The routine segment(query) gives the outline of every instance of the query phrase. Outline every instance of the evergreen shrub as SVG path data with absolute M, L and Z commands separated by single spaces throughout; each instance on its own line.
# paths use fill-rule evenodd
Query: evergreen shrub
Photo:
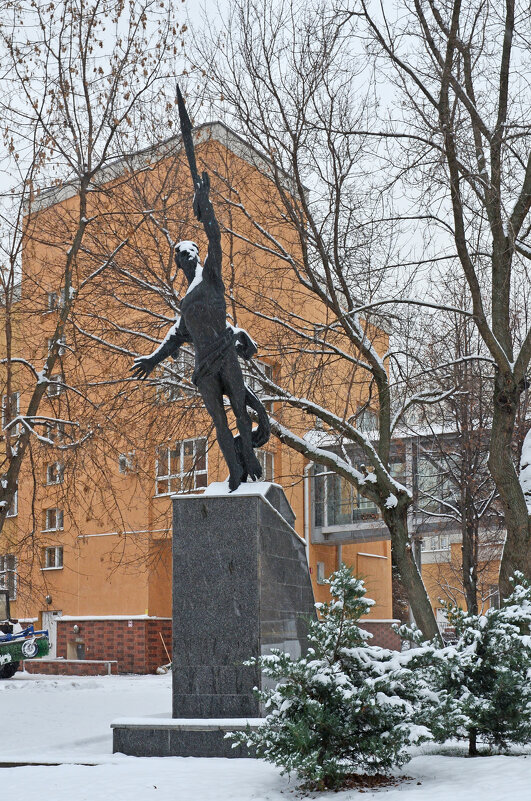
M 417 668 L 435 649 L 429 646 L 401 653 L 369 645 L 371 635 L 358 625 L 360 618 L 367 615 L 374 602 L 365 598 L 363 582 L 353 576 L 351 569 L 343 565 L 328 581 L 332 598 L 329 603 L 317 605 L 321 619 L 309 623 L 310 649 L 304 657 L 294 658 L 279 650 L 249 662 L 260 666 L 264 674 L 278 682 L 275 688 L 258 693 L 268 715 L 259 730 L 230 733 L 236 744 L 242 743 L 254 748 L 258 756 L 279 766 L 283 772 L 294 772 L 312 788 L 339 788 L 349 774 L 386 772 L 409 761 L 408 746 L 433 738 L 426 725 L 440 703 L 440 697 L 428 687 Z

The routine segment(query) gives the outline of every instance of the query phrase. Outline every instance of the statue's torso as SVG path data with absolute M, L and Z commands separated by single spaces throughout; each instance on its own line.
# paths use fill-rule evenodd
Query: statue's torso
M 180 310 L 196 351 L 196 355 L 200 356 L 203 349 L 209 348 L 216 339 L 223 334 L 226 328 L 226 304 L 224 294 L 224 287 L 222 281 L 214 282 L 204 279 L 185 295 L 180 304 Z

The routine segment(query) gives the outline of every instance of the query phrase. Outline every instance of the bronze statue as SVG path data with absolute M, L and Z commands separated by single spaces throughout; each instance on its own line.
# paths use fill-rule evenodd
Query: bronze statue
M 202 267 L 197 245 L 190 241 L 180 242 L 175 249 L 176 264 L 183 270 L 188 282 L 188 289 L 180 305 L 181 316 L 171 328 L 160 346 L 149 356 L 136 358 L 132 369 L 134 377 L 144 380 L 157 364 L 169 356 L 176 357 L 181 344 L 192 343 L 195 350 L 195 368 L 192 379 L 198 388 L 216 429 L 217 440 L 229 468 L 229 487 L 232 492 L 248 478 L 255 480 L 261 478 L 262 470 L 253 449 L 263 445 L 269 440 L 270 424 L 266 410 L 256 395 L 245 384 L 237 355 L 249 360 L 256 352 L 256 346 L 248 334 L 227 324 L 226 317 L 225 287 L 222 278 L 222 255 L 220 230 L 209 195 L 210 185 L 208 174 L 204 171 L 200 179 L 196 166 L 190 123 L 181 94 L 178 89 L 179 108 L 183 138 L 195 188 L 193 206 L 195 216 L 203 225 L 208 241 L 208 254 Z M 239 435 L 234 438 L 228 425 L 223 398 L 224 394 L 228 397 L 236 419 Z M 254 430 L 246 406 L 254 410 L 258 417 L 258 428 Z

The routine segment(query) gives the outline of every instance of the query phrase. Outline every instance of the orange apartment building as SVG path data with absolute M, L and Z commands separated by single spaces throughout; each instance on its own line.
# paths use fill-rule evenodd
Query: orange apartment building
M 177 363 L 164 363 L 153 381 L 139 382 L 127 378 L 134 355 L 151 353 L 173 322 L 182 285 L 171 260 L 170 240 L 195 239 L 204 257 L 206 247 L 203 233 L 191 215 L 191 182 L 176 138 L 113 164 L 92 197 L 83 256 L 75 267 L 75 299 L 55 377 L 49 385 L 19 482 L 17 502 L 7 520 L 0 540 L 0 581 L 11 588 L 13 615 L 51 629 L 54 656 L 64 658 L 63 672 L 149 672 L 167 661 L 171 646 L 171 495 L 180 492 L 200 492 L 208 483 L 225 479 L 227 474 L 209 420 L 189 381 L 190 354 L 183 350 Z M 231 322 L 247 329 L 260 346 L 255 367 L 296 391 L 315 366 L 298 345 L 297 336 L 274 322 L 275 299 L 281 292 L 300 319 L 316 325 L 326 323 L 326 311 L 297 284 L 288 266 L 259 246 L 251 217 L 286 242 L 290 232 L 274 221 L 272 184 L 267 177 L 268 162 L 222 123 L 200 126 L 196 132 L 197 156 L 211 174 L 216 212 L 223 222 L 224 276 Z M 335 477 L 323 477 L 301 456 L 272 438 L 260 456 L 265 478 L 281 484 L 296 514 L 296 532 L 305 539 L 316 601 L 329 598 L 323 581 L 342 560 L 366 580 L 368 595 L 377 601 L 366 624 L 377 636 L 376 642 L 392 642 L 391 543 L 373 508 Z M 77 197 L 66 185 L 35 198 L 22 264 L 20 298 L 12 313 L 13 353 L 41 369 L 62 301 L 60 275 L 77 212 Z M 366 387 L 345 379 L 343 366 L 331 367 L 315 398 L 333 410 L 355 409 L 364 401 Z M 34 376 L 26 364 L 15 365 L 12 391 L 16 408 L 23 414 Z M 305 415 L 275 403 L 274 414 L 302 436 L 312 427 Z M 332 510 L 347 504 L 356 511 L 357 527 Z M 387 346 L 387 334 L 377 333 L 383 351 Z M 56 664 L 38 669 L 60 670 Z

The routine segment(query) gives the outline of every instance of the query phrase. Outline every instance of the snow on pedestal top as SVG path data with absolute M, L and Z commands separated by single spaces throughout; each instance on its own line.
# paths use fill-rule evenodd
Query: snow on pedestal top
M 237 489 L 232 492 L 229 489 L 228 480 L 223 482 L 214 482 L 208 485 L 203 494 L 205 496 L 217 497 L 224 496 L 254 496 L 259 495 L 265 497 L 270 488 L 273 486 L 283 489 L 280 485 L 270 482 L 261 481 L 259 482 L 250 482 L 242 483 Z

